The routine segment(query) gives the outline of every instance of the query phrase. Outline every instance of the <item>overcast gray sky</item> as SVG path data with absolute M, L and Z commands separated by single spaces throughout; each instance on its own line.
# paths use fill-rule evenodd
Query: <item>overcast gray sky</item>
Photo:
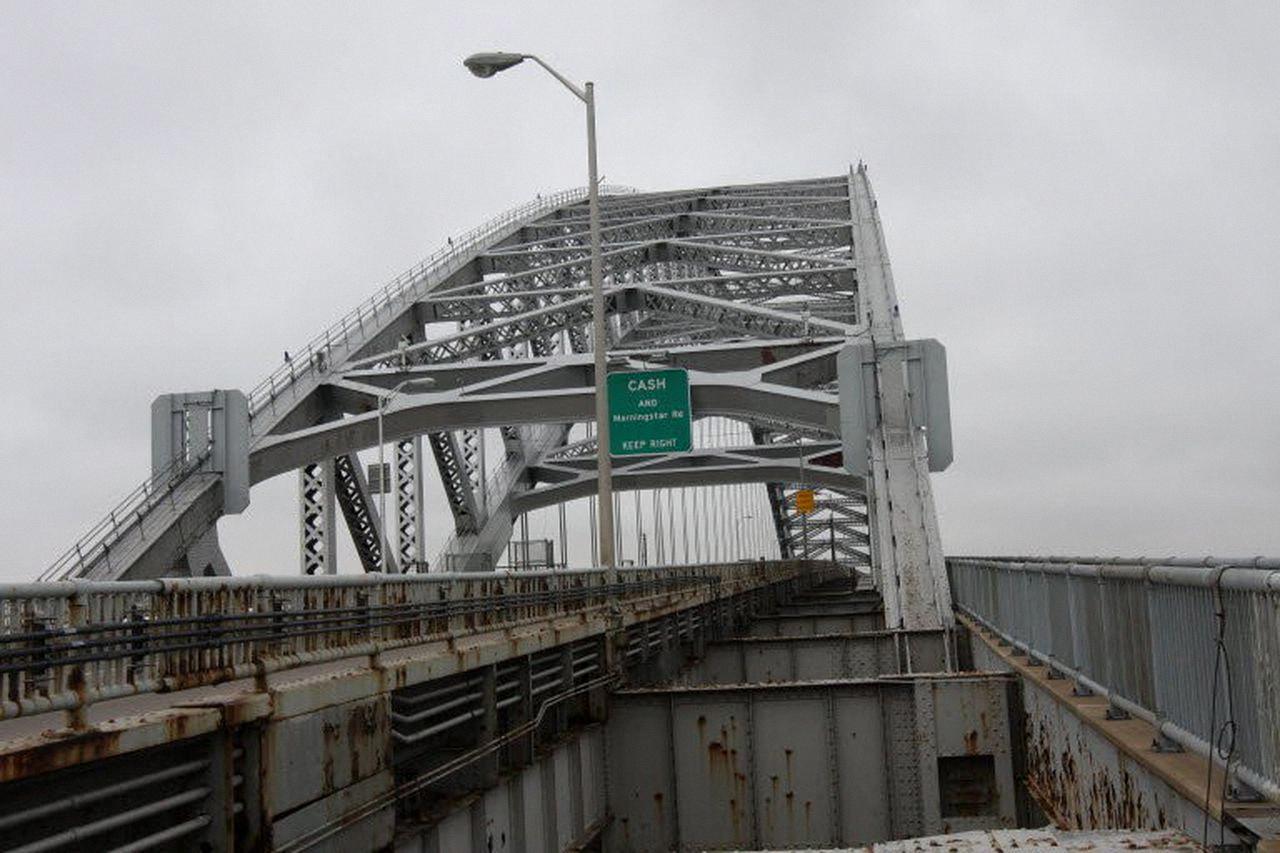
M 601 167 L 610 180 L 650 189 L 836 174 L 865 159 L 878 194 L 909 336 L 939 338 L 948 348 L 957 461 L 934 479 L 948 553 L 1280 554 L 1280 49 L 1280 3 L 772 3 L 0 3 L 0 319 L 6 412 L 0 423 L 2 578 L 32 577 L 148 471 L 148 403 L 162 391 L 253 386 L 280 358 L 445 238 L 537 193 L 584 182 L 581 107 L 532 67 L 480 82 L 459 66 L 465 53 L 492 48 L 539 52 L 574 77 L 598 83 Z M 255 490 L 250 514 L 223 522 L 223 541 L 238 571 L 296 571 L 294 481 L 286 476 Z

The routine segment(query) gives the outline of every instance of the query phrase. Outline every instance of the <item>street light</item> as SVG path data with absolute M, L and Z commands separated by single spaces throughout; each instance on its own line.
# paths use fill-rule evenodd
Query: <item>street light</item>
M 607 388 L 607 344 L 605 324 L 600 237 L 599 193 L 596 150 L 595 105 L 593 82 L 587 82 L 581 89 L 535 55 L 503 52 L 475 53 L 462 63 L 477 77 L 487 78 L 513 67 L 528 59 L 538 64 L 586 105 L 589 185 L 589 209 L 591 252 L 591 283 L 593 302 L 593 324 L 598 486 L 599 524 L 599 551 L 601 562 L 609 571 L 615 570 L 613 501 L 612 496 L 609 418 Z
M 405 379 L 379 397 L 377 411 L 379 460 L 378 464 L 379 480 L 379 522 L 378 527 L 380 552 L 379 569 L 382 573 L 386 574 L 387 558 L 385 497 L 387 490 L 383 421 L 385 411 L 396 394 L 407 387 L 413 390 L 426 390 L 436 386 L 435 378 L 425 377 Z M 419 506 L 418 511 L 422 512 L 423 508 Z

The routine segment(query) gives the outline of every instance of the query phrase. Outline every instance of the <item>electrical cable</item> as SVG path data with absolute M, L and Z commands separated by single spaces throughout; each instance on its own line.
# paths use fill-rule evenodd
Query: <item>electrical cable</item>
M 1234 708 L 1230 662 L 1226 645 L 1227 614 L 1222 601 L 1220 582 L 1223 569 L 1219 568 L 1212 588 L 1214 599 L 1216 628 L 1214 642 L 1215 659 L 1210 702 L 1209 751 L 1202 828 L 1202 845 L 1208 848 L 1208 826 L 1215 753 L 1224 763 L 1222 786 L 1219 795 L 1219 846 L 1225 846 L 1225 803 L 1236 747 L 1237 724 L 1234 719 Z M 1217 728 L 1218 690 L 1220 673 L 1225 676 L 1224 680 L 1226 696 L 1226 718 L 1221 727 Z

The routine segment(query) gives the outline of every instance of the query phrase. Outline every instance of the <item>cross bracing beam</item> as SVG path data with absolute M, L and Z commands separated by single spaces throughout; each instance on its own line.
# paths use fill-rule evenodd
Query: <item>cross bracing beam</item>
M 612 314 L 635 311 L 672 315 L 712 323 L 730 332 L 770 338 L 807 336 L 812 334 L 841 335 L 853 338 L 865 333 L 862 327 L 818 317 L 806 317 L 795 312 L 682 291 L 650 284 L 633 284 L 605 289 L 606 311 Z M 352 369 L 367 368 L 403 362 L 422 364 L 490 357 L 510 347 L 572 327 L 588 325 L 591 320 L 591 295 L 585 294 L 519 314 L 502 316 L 487 324 L 471 326 L 455 334 L 378 353 L 351 362 Z
M 612 242 L 636 241 L 697 231 L 707 233 L 727 231 L 744 231 L 798 227 L 802 225 L 846 225 L 847 200 L 839 198 L 830 200 L 772 200 L 764 204 L 734 205 L 719 207 L 708 205 L 699 207 L 689 204 L 673 205 L 669 211 L 631 216 L 618 216 L 602 228 L 602 237 Z M 547 245 L 584 245 L 589 239 L 589 219 L 529 226 L 520 233 L 525 242 L 513 243 L 503 247 L 503 251 Z M 777 216 L 779 209 L 785 210 L 786 216 Z M 698 227 L 694 228 L 689 220 L 696 220 Z
M 728 214 L 684 213 L 666 218 L 655 217 L 610 227 L 606 236 L 613 237 L 612 243 L 637 245 L 658 243 L 670 238 L 713 243 L 730 246 L 756 247 L 769 249 L 823 246 L 846 240 L 850 223 L 803 219 L 771 219 L 764 216 L 736 216 Z M 495 271 L 518 271 L 525 265 L 540 268 L 551 264 L 589 255 L 589 245 L 581 232 L 573 232 L 555 237 L 504 246 L 486 253 L 484 257 Z
M 576 249 L 580 251 L 589 251 L 589 227 L 585 223 L 578 227 L 559 226 L 555 230 L 527 228 L 521 232 L 522 241 L 505 245 L 488 253 L 489 256 L 543 251 L 558 249 Z M 659 214 L 640 217 L 602 227 L 602 239 L 615 244 L 646 242 L 673 236 L 677 233 L 678 214 L 672 215 Z
M 851 263 L 791 270 L 728 274 L 698 274 L 682 276 L 658 276 L 650 273 L 655 264 L 636 270 L 625 270 L 616 284 L 659 282 L 664 288 L 735 300 L 744 299 L 754 303 L 781 298 L 811 297 L 821 295 L 843 303 L 847 310 L 856 293 L 855 271 Z M 424 321 L 497 319 L 560 303 L 589 294 L 583 287 L 572 287 L 512 289 L 510 278 L 470 286 L 432 297 L 418 306 Z
M 474 484 L 468 470 L 465 447 L 457 431 L 444 430 L 429 433 L 428 439 L 436 460 L 442 482 L 454 520 L 455 529 L 461 532 L 476 532 L 481 522 L 482 511 L 476 498 Z
M 397 572 L 397 562 L 392 554 L 384 548 L 384 542 L 378 531 L 385 528 L 381 526 L 379 511 L 373 500 L 359 460 L 353 452 L 336 456 L 333 461 L 334 491 L 351 535 L 362 566 L 366 572 L 381 571 L 384 566 L 388 572 Z
M 434 431 L 475 427 L 496 427 L 513 423 L 573 423 L 591 420 L 594 412 L 594 381 L 590 357 L 570 355 L 530 362 L 530 368 L 505 377 L 479 382 L 466 388 L 400 395 L 386 407 L 383 419 L 384 438 L 389 441 Z M 717 415 L 749 419 L 757 415 L 809 427 L 830 436 L 838 435 L 838 401 L 834 395 L 767 381 L 764 369 L 714 373 L 690 372 L 691 397 L 694 416 Z M 255 483 L 303 465 L 310 459 L 353 452 L 377 445 L 377 412 L 370 412 L 263 439 L 250 453 L 250 479 Z
M 815 484 L 849 488 L 862 488 L 861 480 L 842 469 L 838 445 L 831 442 L 818 452 L 809 454 L 802 464 L 798 447 L 781 446 L 734 448 L 703 448 L 677 457 L 662 455 L 618 460 L 614 470 L 614 487 L 621 491 L 748 483 L 764 483 L 796 480 L 803 476 Z M 596 494 L 595 456 L 581 456 L 565 460 L 546 461 L 529 469 L 534 482 L 547 484 L 521 492 L 514 498 L 514 507 L 520 513 Z
M 810 256 L 786 250 L 759 246 L 733 245 L 680 239 L 668 241 L 664 244 L 654 244 L 659 248 L 664 247 L 670 258 L 700 263 L 722 270 L 737 272 L 780 271 L 799 271 L 831 266 L 832 261 L 848 261 L 847 242 L 828 254 L 820 256 Z

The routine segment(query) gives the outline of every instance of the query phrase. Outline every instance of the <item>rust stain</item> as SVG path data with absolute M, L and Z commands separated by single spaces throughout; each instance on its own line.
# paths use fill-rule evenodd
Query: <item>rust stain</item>
M 965 753 L 968 755 L 977 755 L 979 750 L 979 736 L 977 730 L 971 730 L 963 736 Z
M 340 735 L 339 727 L 329 721 L 325 721 L 322 726 L 323 737 L 322 790 L 327 794 L 336 791 L 335 778 L 334 754 Z
M 166 741 L 171 741 L 183 739 L 187 736 L 188 724 L 188 719 L 186 715 L 177 715 L 168 717 L 164 721 L 164 726 Z
M 1028 727 L 1027 772 L 1027 789 L 1056 826 L 1063 829 L 1127 829 L 1164 828 L 1168 823 L 1162 808 L 1153 818 L 1144 793 L 1132 773 L 1122 767 L 1117 777 L 1104 765 L 1098 765 L 1091 758 L 1082 737 L 1077 736 L 1075 745 L 1068 741 L 1061 749 L 1055 749 L 1045 726 L 1034 722 Z
M 0 782 L 8 782 L 86 762 L 93 761 L 119 754 L 121 732 L 91 732 L 85 734 L 55 741 L 32 748 L 6 754 L 0 758 Z
M 743 823 L 745 819 L 744 806 L 747 800 L 747 776 L 738 770 L 737 765 L 739 752 L 733 744 L 737 728 L 735 719 L 731 716 L 727 725 L 720 727 L 718 740 L 710 741 L 706 747 L 708 759 L 708 774 L 714 793 L 726 795 L 734 842 L 745 840 Z M 705 725 L 705 720 L 700 720 L 700 728 Z

